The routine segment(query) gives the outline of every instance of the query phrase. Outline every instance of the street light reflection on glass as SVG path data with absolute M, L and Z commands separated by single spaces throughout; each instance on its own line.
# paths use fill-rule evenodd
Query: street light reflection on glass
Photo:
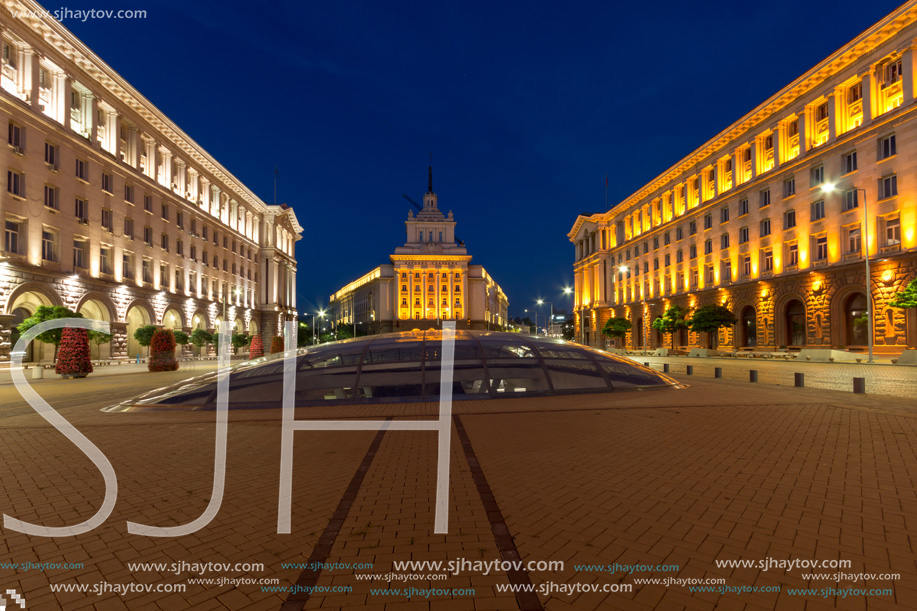
M 861 191 L 863 195 L 863 238 L 862 242 L 863 254 L 865 262 L 866 274 L 865 286 L 866 290 L 866 308 L 868 343 L 868 363 L 874 363 L 873 353 L 874 345 L 874 336 L 873 303 L 871 287 L 869 243 L 869 227 L 868 206 L 867 197 L 865 189 L 859 188 L 844 189 L 844 193 L 852 192 L 856 192 L 857 196 Z M 838 187 L 833 183 L 825 183 L 821 188 L 823 192 L 828 193 L 834 192 Z

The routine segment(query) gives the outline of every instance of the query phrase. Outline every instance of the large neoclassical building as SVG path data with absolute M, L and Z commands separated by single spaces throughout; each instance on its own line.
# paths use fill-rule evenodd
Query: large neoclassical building
M 440 327 L 443 320 L 455 320 L 458 329 L 503 330 L 507 322 L 508 301 L 503 291 L 481 265 L 470 265 L 471 258 L 464 244 L 456 240 L 453 213 L 444 214 L 438 209 L 438 197 L 433 191 L 432 172 L 429 168 L 428 192 L 424 196 L 422 209 L 415 215 L 411 210 L 405 222 L 407 241 L 390 256 L 391 263 L 380 266 L 345 286 L 330 297 L 331 318 L 338 324 L 356 328 L 359 333 L 380 333 Z
M 568 236 L 574 247 L 576 327 L 579 340 L 589 344 L 604 344 L 600 331 L 609 316 L 627 317 L 633 324 L 627 346 L 661 346 L 665 339 L 648 324 L 672 304 L 691 308 L 714 303 L 726 304 L 740 320 L 736 327 L 720 332 L 719 345 L 771 347 L 850 347 L 868 344 L 867 294 L 874 300 L 874 340 L 877 352 L 894 353 L 917 345 L 917 314 L 888 306 L 891 297 L 917 275 L 917 114 L 914 54 L 917 35 L 917 2 L 912 0 L 893 12 L 610 210 L 577 218 Z M 675 344 L 698 347 L 713 339 L 682 332 Z M 867 293 L 866 256 L 872 264 Z
M 110 344 L 92 347 L 97 358 L 125 359 L 139 352 L 132 330 L 146 323 L 184 329 L 215 328 L 225 314 L 238 330 L 276 335 L 283 320 L 295 318 L 295 273 L 294 244 L 302 230 L 291 207 L 266 204 L 58 22 L 29 0 L 1 4 L 2 64 L 0 71 L 0 119 L 7 127 L 7 146 L 0 148 L 0 162 L 7 170 L 6 188 L 0 194 L 0 216 L 5 227 L 0 260 L 0 361 L 9 361 L 11 328 L 41 305 L 64 305 L 90 318 L 110 321 L 114 338 Z M 40 345 L 32 348 L 27 358 L 48 357 Z M 28 11 L 14 17 L 12 9 Z

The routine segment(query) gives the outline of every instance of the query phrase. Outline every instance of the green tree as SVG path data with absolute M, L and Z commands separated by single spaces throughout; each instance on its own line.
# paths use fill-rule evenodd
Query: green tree
M 233 333 L 231 336 L 231 343 L 234 349 L 242 348 L 248 346 L 251 341 L 251 337 L 244 333 Z
M 708 333 L 708 337 L 712 338 L 713 347 L 715 348 L 717 344 L 717 337 L 719 329 L 735 325 L 738 321 L 735 315 L 726 306 L 720 305 L 707 305 L 696 310 L 688 322 L 689 328 L 695 332 L 704 332 Z
M 190 338 L 189 334 L 179 330 L 173 330 L 173 334 L 175 339 L 176 344 L 181 345 L 186 345 L 190 342 Z
M 672 348 L 675 349 L 675 335 L 677 331 L 688 328 L 688 324 L 685 319 L 689 312 L 686 308 L 675 305 L 668 308 L 661 317 L 657 317 L 652 323 L 653 328 L 665 334 L 670 334 L 671 338 Z
M 910 282 L 904 290 L 898 292 L 895 296 L 889 303 L 890 306 L 903 309 L 917 308 L 917 278 L 916 278 Z
M 140 346 L 149 347 L 152 341 L 153 336 L 157 330 L 154 325 L 145 325 L 136 329 L 133 335 L 135 340 L 137 341 Z
M 207 331 L 203 329 L 194 329 L 191 334 L 189 339 L 192 344 L 200 349 L 201 354 L 203 354 L 204 347 L 208 344 L 212 342 L 213 336 Z
M 37 308 L 34 314 L 20 323 L 17 327 L 19 334 L 23 334 L 33 327 L 43 322 L 64 318 L 83 318 L 82 314 L 76 313 L 63 306 L 46 306 L 42 305 Z M 63 330 L 59 328 L 42 332 L 36 336 L 35 340 L 45 343 L 52 344 L 55 346 L 54 357 L 56 363 L 58 348 L 61 341 Z
M 313 332 L 309 324 L 299 320 L 297 328 L 297 347 L 303 347 L 312 344 Z
M 601 333 L 607 337 L 614 339 L 625 337 L 632 327 L 632 323 L 627 318 L 619 317 L 614 317 L 609 319 L 608 319 L 602 329 Z

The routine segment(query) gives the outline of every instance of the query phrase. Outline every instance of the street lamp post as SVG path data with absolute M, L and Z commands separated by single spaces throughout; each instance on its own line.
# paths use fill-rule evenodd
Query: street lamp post
M 547 326 L 547 330 L 548 336 L 553 336 L 551 331 L 553 324 L 553 302 L 549 301 L 545 301 L 541 299 L 538 299 L 537 302 L 538 305 L 542 305 L 547 302 L 550 306 L 550 316 L 549 321 Z
M 864 209 L 863 222 L 863 236 L 862 247 L 864 256 L 866 277 L 865 281 L 866 295 L 866 308 L 868 341 L 868 363 L 875 363 L 873 354 L 874 350 L 874 335 L 873 302 L 871 286 L 870 264 L 869 241 L 869 224 L 867 194 L 864 188 L 853 188 L 845 190 L 845 192 L 863 192 L 863 205 Z M 836 187 L 833 183 L 827 183 L 822 188 L 823 191 L 828 192 L 834 191 Z

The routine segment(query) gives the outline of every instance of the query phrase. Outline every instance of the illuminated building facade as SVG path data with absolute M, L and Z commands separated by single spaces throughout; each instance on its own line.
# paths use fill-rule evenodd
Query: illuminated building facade
M 867 345 L 865 253 L 871 261 L 870 285 L 874 306 L 874 341 L 877 353 L 895 353 L 917 345 L 917 318 L 914 311 L 891 308 L 888 303 L 917 273 L 917 106 L 915 102 L 915 39 L 917 35 L 917 1 L 905 4 L 609 211 L 578 217 L 568 236 L 574 247 L 576 329 L 578 340 L 591 345 L 606 345 L 600 331 L 610 316 L 628 317 L 633 326 L 624 343 L 627 347 L 669 346 L 670 340 L 649 326 L 670 304 L 690 308 L 716 303 L 728 305 L 740 322 L 714 338 L 684 331 L 675 337 L 676 346 L 777 348 L 797 346 L 830 348 Z
M 332 319 L 339 325 L 355 326 L 359 333 L 381 333 L 417 329 L 438 328 L 443 320 L 455 320 L 459 329 L 502 330 L 506 326 L 508 302 L 503 291 L 481 265 L 470 265 L 471 258 L 464 244 L 455 239 L 455 222 L 451 210 L 446 216 L 439 210 L 437 195 L 433 192 L 432 171 L 430 167 L 428 189 L 423 199 L 423 208 L 415 215 L 412 210 L 405 221 L 407 241 L 390 256 L 391 264 L 382 265 L 344 287 L 331 296 Z
M 291 208 L 265 204 L 89 49 L 32 1 L 0 6 L 3 63 L 0 69 L 0 120 L 7 128 L 7 145 L 0 147 L 0 162 L 8 174 L 0 198 L 0 218 L 5 226 L 0 258 L 0 362 L 9 360 L 11 329 L 40 305 L 64 305 L 88 318 L 110 321 L 114 341 L 92 348 L 94 359 L 127 359 L 141 352 L 132 331 L 146 323 L 185 330 L 214 329 L 225 315 L 239 331 L 278 334 L 282 320 L 295 318 L 295 273 L 294 244 L 302 230 Z M 25 360 L 51 358 L 51 346 L 32 345 Z M 10 7 L 24 11 L 15 19 Z

